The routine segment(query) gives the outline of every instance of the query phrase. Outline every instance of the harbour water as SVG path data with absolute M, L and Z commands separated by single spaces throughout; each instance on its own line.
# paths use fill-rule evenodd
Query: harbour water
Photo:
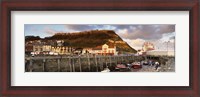
M 111 71 L 109 72 L 175 72 L 175 58 L 172 56 L 140 56 L 128 55 L 125 55 L 121 56 L 44 56 L 26 57 L 25 60 L 26 67 L 25 70 L 27 72 L 100 72 L 107 68 Z M 120 69 L 120 70 L 115 67 L 119 64 L 123 64 L 126 66 L 127 64 L 131 64 L 134 62 L 150 61 L 148 60 L 154 61 L 158 61 L 160 65 L 156 69 L 156 65 L 145 65 L 141 64 L 142 68 L 137 68 L 137 69 L 130 67 L 127 66 L 127 68 Z

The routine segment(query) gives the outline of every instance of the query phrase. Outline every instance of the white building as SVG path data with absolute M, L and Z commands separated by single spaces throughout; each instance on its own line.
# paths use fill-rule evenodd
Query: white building
M 51 45 L 34 45 L 33 47 L 33 51 L 36 52 L 36 51 L 40 52 L 45 51 L 51 51 Z
M 51 52 L 57 53 L 62 55 L 63 54 L 70 54 L 68 53 L 72 52 L 72 48 L 70 48 L 66 46 L 52 46 L 51 48 Z
M 101 55 L 117 55 L 118 54 L 116 50 L 116 46 L 113 44 L 103 44 L 105 45 L 98 46 L 94 48 L 92 48 L 91 52 L 92 54 Z

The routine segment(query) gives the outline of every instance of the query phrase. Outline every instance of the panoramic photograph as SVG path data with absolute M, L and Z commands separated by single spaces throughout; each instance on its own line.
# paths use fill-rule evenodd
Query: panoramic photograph
M 175 72 L 175 24 L 24 24 L 25 54 L 25 72 Z

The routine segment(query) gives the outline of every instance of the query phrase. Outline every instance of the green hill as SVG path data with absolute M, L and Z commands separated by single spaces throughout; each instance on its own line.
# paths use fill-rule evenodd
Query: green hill
M 90 31 L 77 32 L 71 33 L 58 33 L 50 37 L 45 37 L 44 40 L 64 40 L 64 44 L 65 46 L 69 46 L 77 48 L 90 48 L 105 44 L 106 43 L 115 43 L 118 51 L 120 52 L 127 53 L 125 52 L 134 53 L 136 52 L 136 50 L 132 48 L 125 42 L 112 30 L 92 30 Z
M 39 40 L 42 39 L 38 36 L 25 36 L 25 41 L 32 41 Z

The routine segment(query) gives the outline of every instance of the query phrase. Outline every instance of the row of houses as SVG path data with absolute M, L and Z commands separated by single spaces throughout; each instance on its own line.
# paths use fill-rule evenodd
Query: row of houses
M 74 48 L 69 46 L 63 45 L 63 41 L 62 40 L 50 41 L 46 42 L 42 42 L 39 40 L 35 41 L 32 41 L 26 42 L 25 46 L 25 50 L 26 54 L 39 55 L 37 54 L 57 55 L 61 55 L 78 54 L 85 54 L 90 53 L 88 54 L 103 55 L 117 55 L 118 53 L 116 49 L 116 45 L 113 43 L 109 43 L 101 45 L 91 48 Z

